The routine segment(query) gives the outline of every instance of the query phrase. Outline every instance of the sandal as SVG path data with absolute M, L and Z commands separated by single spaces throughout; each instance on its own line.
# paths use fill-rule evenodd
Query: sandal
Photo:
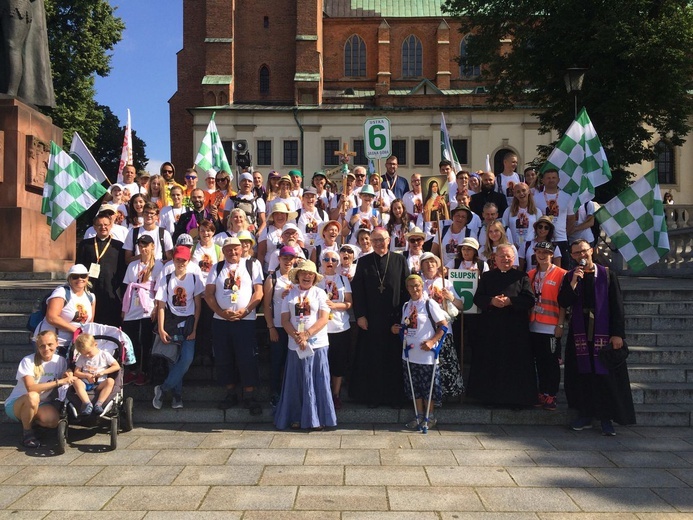
M 27 430 L 23 432 L 22 444 L 26 448 L 36 448 L 40 447 L 40 443 L 35 434 L 34 430 Z

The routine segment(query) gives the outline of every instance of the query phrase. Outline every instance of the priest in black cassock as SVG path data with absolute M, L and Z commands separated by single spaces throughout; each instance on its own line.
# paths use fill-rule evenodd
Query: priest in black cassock
M 92 285 L 91 291 L 96 296 L 95 323 L 110 325 L 119 327 L 121 323 L 121 309 L 122 303 L 120 289 L 125 273 L 126 266 L 124 258 L 123 243 L 117 240 L 111 236 L 113 210 L 108 209 L 98 212 L 93 222 L 96 237 L 82 240 L 77 248 L 75 263 L 80 263 L 86 266 L 90 272 L 89 281 Z
M 537 401 L 537 391 L 536 374 L 532 352 L 529 341 L 529 312 L 535 302 L 527 274 L 513 268 L 514 250 L 511 245 L 497 246 L 495 257 L 497 268 L 486 273 L 481 278 L 473 301 L 481 310 L 478 345 L 471 362 L 467 395 L 487 405 L 518 407 L 535 405 Z
M 349 386 L 349 395 L 355 401 L 368 404 L 372 409 L 383 403 L 398 407 L 404 397 L 401 364 L 402 346 L 398 336 L 392 334 L 390 329 L 393 324 L 400 323 L 402 306 L 408 299 L 405 284 L 409 271 L 406 259 L 401 255 L 389 251 L 390 239 L 388 232 L 383 228 L 376 228 L 371 237 L 373 252 L 361 258 L 358 262 L 353 280 L 351 284 L 355 315 L 359 329 L 352 375 Z

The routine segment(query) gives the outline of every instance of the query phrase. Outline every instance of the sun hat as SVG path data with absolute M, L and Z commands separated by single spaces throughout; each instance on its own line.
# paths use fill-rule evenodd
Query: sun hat
M 426 234 L 418 227 L 414 227 L 411 231 L 405 234 L 405 238 L 407 241 L 411 238 L 415 238 L 416 237 L 421 238 L 425 240 L 426 238 Z
M 298 227 L 295 224 L 291 223 L 286 223 L 282 229 L 282 235 L 288 231 L 294 232 L 298 232 L 300 231 Z
M 477 239 L 476 239 L 472 237 L 466 237 L 458 244 L 458 248 L 467 247 L 474 248 L 477 252 L 479 249 L 480 245 Z
M 288 172 L 289 177 L 290 176 L 297 176 L 302 178 L 303 176 L 302 172 L 301 171 L 296 169 L 293 169 Z
M 113 204 L 105 203 L 100 206 L 100 207 L 97 214 L 100 215 L 103 213 L 111 212 L 115 214 L 118 210 L 118 207 Z
M 533 225 L 536 231 L 536 229 L 538 224 L 540 223 L 544 223 L 549 225 L 551 229 L 555 229 L 555 226 L 551 217 L 545 216 L 541 216 Z
M 467 223 L 471 222 L 473 218 L 473 214 L 469 207 L 468 207 L 464 205 L 458 205 L 450 212 L 451 218 L 456 213 L 460 211 L 466 211 L 467 215 Z
M 316 275 L 313 286 L 324 278 L 317 270 L 315 263 L 309 260 L 305 260 L 295 267 L 290 270 L 287 276 L 291 282 L 297 284 L 299 283 L 297 278 L 298 272 L 303 271 L 313 273 Z
M 251 174 L 247 172 L 243 172 L 239 177 L 239 182 L 243 180 L 247 180 L 251 182 L 253 181 L 253 178 Z
M 369 184 L 365 184 L 367 185 L 364 185 L 360 192 L 360 195 L 370 195 L 374 197 L 375 197 L 375 193 L 373 187 Z
M 346 243 L 348 244 L 343 244 L 340 248 L 340 253 L 345 249 L 350 250 L 353 255 L 357 259 L 361 251 L 360 247 L 356 246 L 357 245 L 350 244 Z
M 190 248 L 183 245 L 179 245 L 175 247 L 173 255 L 173 260 L 181 258 L 186 260 L 190 260 L 191 256 L 191 252 Z
M 293 183 L 290 176 L 288 175 L 284 175 L 280 177 L 279 182 L 281 185 L 281 182 L 289 182 L 290 184 L 294 184 Z
M 238 232 L 236 236 L 240 242 L 241 241 L 245 240 L 251 242 L 253 246 L 257 243 L 252 233 L 246 230 L 242 230 Z
M 311 186 L 303 190 L 303 196 L 310 194 L 317 196 L 317 190 L 316 188 Z
M 430 252 L 426 252 L 421 255 L 419 260 L 422 265 L 424 261 L 434 259 L 438 267 L 440 267 L 440 260 L 437 256 Z
M 229 237 L 224 240 L 222 247 L 222 249 L 228 246 L 239 246 L 242 244 L 241 243 L 237 236 L 232 236 L 234 237 Z
M 322 177 L 326 179 L 327 179 L 327 175 L 326 174 L 323 170 L 321 170 L 314 172 L 314 173 L 311 180 L 315 179 L 317 177 Z
M 288 220 L 294 220 L 297 216 L 297 212 L 289 210 L 285 202 L 277 202 L 272 206 L 272 211 L 267 219 L 271 224 L 273 221 L 273 215 L 276 213 L 283 213 L 287 215 Z
M 328 220 L 330 221 L 320 223 L 318 231 L 318 236 L 323 236 L 323 234 L 325 230 L 329 225 L 333 225 L 337 227 L 338 232 L 341 232 L 341 224 L 336 220 Z

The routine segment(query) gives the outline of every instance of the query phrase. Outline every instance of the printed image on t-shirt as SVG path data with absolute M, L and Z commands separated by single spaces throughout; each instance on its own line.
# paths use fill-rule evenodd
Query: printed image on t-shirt
M 227 277 L 224 281 L 224 290 L 239 290 L 241 286 L 241 281 L 240 276 L 236 276 L 236 269 L 232 270 L 229 270 Z
M 511 198 L 514 196 L 514 185 L 515 185 L 513 181 L 509 181 L 507 185 L 506 186 L 506 197 Z
M 527 214 L 523 212 L 519 212 L 521 213 L 518 213 L 517 218 L 515 224 L 516 229 L 527 229 L 529 226 L 529 219 Z
M 366 229 L 370 230 L 372 226 L 370 220 L 367 218 L 361 218 L 360 221 L 360 229 Z
M 72 321 L 75 322 L 85 323 L 88 319 L 88 315 L 86 310 L 83 305 L 78 303 L 77 305 L 76 303 L 76 311 Z
M 406 240 L 404 236 L 405 234 L 403 229 L 401 229 L 394 232 L 394 246 L 397 248 L 405 248 L 406 246 Z
M 418 198 L 414 200 L 413 209 L 416 216 L 417 216 L 423 212 L 423 204 L 422 199 Z
M 325 286 L 325 291 L 330 301 L 338 301 L 339 297 L 338 291 L 338 287 L 334 281 L 327 281 L 326 279 Z
M 212 265 L 212 261 L 211 257 L 207 254 L 205 252 L 199 262 L 199 266 L 202 272 L 209 273 L 210 269 Z
M 490 271 L 496 267 L 496 254 L 494 251 L 489 257 L 487 261 L 488 266 Z
M 405 326 L 409 329 L 414 330 L 418 328 L 418 317 L 416 307 L 415 305 L 411 305 L 408 315 L 405 317 L 404 322 Z
M 445 252 L 448 254 L 455 254 L 457 251 L 457 240 L 453 238 L 451 238 L 449 242 L 446 244 L 445 248 Z
M 187 293 L 183 286 L 176 287 L 172 296 L 172 303 L 174 307 L 185 307 L 187 304 Z
M 430 287 L 429 292 L 429 297 L 435 301 L 440 305 L 442 305 L 443 299 L 442 289 L 441 288 L 434 285 Z
M 546 216 L 554 217 L 558 217 L 560 210 L 557 200 L 549 200 L 548 202 L 547 200 L 546 212 Z
M 311 312 L 310 305 L 310 300 L 306 297 L 299 299 L 295 305 L 295 316 L 301 316 L 301 315 L 305 317 L 310 316 Z

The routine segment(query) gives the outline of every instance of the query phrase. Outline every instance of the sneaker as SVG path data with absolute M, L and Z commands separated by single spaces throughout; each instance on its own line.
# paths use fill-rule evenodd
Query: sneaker
M 140 372 L 134 381 L 135 386 L 145 386 L 149 381 L 145 373 L 144 372 Z
M 437 419 L 432 415 L 428 418 L 427 425 L 428 429 L 434 428 L 437 424 Z
M 539 408 L 543 407 L 546 402 L 546 400 L 548 396 L 545 394 L 539 393 L 538 395 L 537 402 L 534 406 L 538 408 Z
M 339 396 L 333 396 L 333 402 L 335 410 L 341 410 L 342 406 L 342 402 Z
M 172 402 L 172 408 L 175 409 L 181 409 L 183 408 L 183 404 L 182 397 L 178 396 L 174 396 Z
M 138 374 L 134 372 L 129 372 L 127 373 L 126 373 L 123 379 L 123 385 L 128 385 L 135 382 L 137 380 Z
M 580 431 L 586 429 L 592 429 L 592 417 L 580 417 L 572 422 L 570 425 L 570 429 L 576 431 Z
M 420 429 L 421 425 L 421 416 L 417 415 L 414 419 L 404 425 L 409 429 L 414 430 L 416 430 Z
M 225 410 L 237 406 L 239 402 L 238 396 L 234 393 L 228 393 L 224 399 L 218 403 L 217 408 L 223 410 Z
M 81 409 L 80 415 L 84 416 L 88 416 L 92 414 L 93 410 L 93 406 L 91 402 L 87 402 L 89 403 L 83 403 Z
M 555 396 L 547 395 L 549 396 L 545 396 L 545 401 L 543 405 L 543 409 L 546 410 L 551 411 L 555 411 L 557 408 L 557 400 L 556 396 Z
M 104 410 L 102 404 L 98 403 L 96 403 L 93 407 L 93 413 L 97 415 L 99 415 L 103 414 Z
M 162 403 L 163 393 L 160 385 L 156 385 L 154 388 L 154 397 L 152 401 L 152 404 L 155 409 L 160 410 L 162 407 L 163 401 Z
M 602 434 L 605 436 L 615 436 L 616 434 L 615 430 L 610 420 L 602 420 L 601 423 Z

